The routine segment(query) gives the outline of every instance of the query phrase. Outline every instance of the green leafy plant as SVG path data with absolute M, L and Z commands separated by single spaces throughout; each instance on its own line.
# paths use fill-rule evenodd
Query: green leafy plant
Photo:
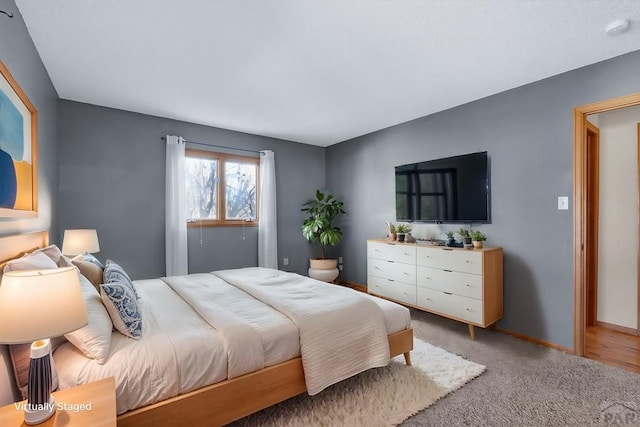
M 449 240 L 454 239 L 454 231 L 450 231 L 446 232 L 446 235 Z
M 470 232 L 470 237 L 471 237 L 473 241 L 485 241 L 487 238 L 488 237 L 481 232 L 476 230 Z
M 316 190 L 316 199 L 311 199 L 304 203 L 301 211 L 306 212 L 309 216 L 302 222 L 302 232 L 304 237 L 310 242 L 318 241 L 321 247 L 321 258 L 325 260 L 325 246 L 334 246 L 340 243 L 343 235 L 339 227 L 335 227 L 332 223 L 337 216 L 345 213 L 344 208 L 344 203 L 336 199 L 333 195 Z
M 396 232 L 396 226 L 392 223 L 387 223 L 388 229 L 389 234 L 395 234 Z
M 470 234 L 469 230 L 462 228 L 461 227 L 458 231 L 458 233 L 462 238 L 469 237 L 470 237 Z
M 405 234 L 410 232 L 412 228 L 411 227 L 410 225 L 400 224 L 396 226 L 397 233 L 403 233 Z

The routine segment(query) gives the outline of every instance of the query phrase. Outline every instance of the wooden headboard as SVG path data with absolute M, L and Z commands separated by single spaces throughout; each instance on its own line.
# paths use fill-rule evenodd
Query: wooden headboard
M 0 279 L 4 265 L 7 261 L 19 257 L 26 252 L 39 248 L 47 246 L 49 242 L 49 238 L 48 231 L 29 233 L 0 237 Z M 5 405 L 20 399 L 12 372 L 8 349 L 7 345 L 0 345 L 0 405 Z
M 16 235 L 12 235 L 4 237 L 0 237 L 0 264 L 4 263 L 9 260 L 16 258 L 27 252 L 31 251 L 37 248 L 46 247 L 49 243 L 49 235 L 48 231 L 38 231 L 40 232 L 35 232 Z

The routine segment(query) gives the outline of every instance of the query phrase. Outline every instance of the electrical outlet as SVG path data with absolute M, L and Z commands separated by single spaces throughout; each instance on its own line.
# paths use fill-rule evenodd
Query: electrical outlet
M 343 264 L 343 258 L 341 255 L 338 259 L 338 263 L 341 264 Z
M 283 264 L 284 266 L 288 266 L 289 264 L 289 259 L 287 258 L 283 258 Z
M 339 270 L 342 271 L 343 271 L 343 266 L 341 263 L 339 266 Z

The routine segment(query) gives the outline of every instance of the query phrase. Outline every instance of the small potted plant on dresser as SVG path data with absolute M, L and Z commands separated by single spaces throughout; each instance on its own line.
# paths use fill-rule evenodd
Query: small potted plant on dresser
M 458 233 L 461 237 L 464 245 L 464 247 L 470 247 L 472 244 L 472 239 L 471 239 L 469 230 L 462 228 L 460 228 L 458 232 Z
M 410 232 L 412 228 L 408 225 L 402 224 L 400 224 L 396 226 L 397 238 L 399 242 L 404 242 L 406 234 Z
M 475 231 L 471 231 L 470 234 L 473 244 L 474 248 L 479 249 L 483 248 L 483 243 L 486 239 L 488 237 L 481 232 L 476 230 Z
M 446 233 L 447 238 L 446 243 L 446 245 L 450 247 L 454 245 L 455 244 L 454 231 L 449 231 L 447 232 Z
M 388 231 L 388 236 L 390 239 L 395 241 L 397 238 L 397 234 L 396 226 L 392 223 L 387 223 Z

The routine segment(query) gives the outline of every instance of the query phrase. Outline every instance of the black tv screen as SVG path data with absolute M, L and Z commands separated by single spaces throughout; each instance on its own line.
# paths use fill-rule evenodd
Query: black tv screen
M 396 190 L 396 221 L 466 223 L 490 223 L 489 208 L 489 189 L 488 158 L 487 151 L 402 165 L 395 168 Z

